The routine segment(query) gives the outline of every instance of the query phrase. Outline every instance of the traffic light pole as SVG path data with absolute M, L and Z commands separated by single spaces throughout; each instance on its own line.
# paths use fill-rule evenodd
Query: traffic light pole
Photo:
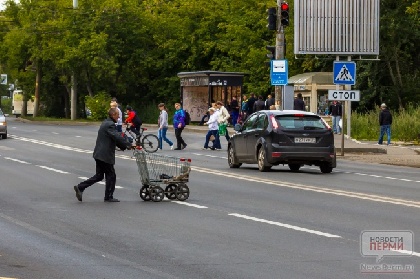
M 284 27 L 281 23 L 280 20 L 277 20 L 278 26 L 278 28 L 276 36 L 276 55 L 275 59 L 278 60 L 283 60 L 285 57 L 285 46 L 284 42 L 285 40 Z M 279 85 L 275 85 L 275 105 L 277 110 L 282 110 L 283 108 L 282 91 L 283 87 Z M 277 5 L 280 5 L 280 0 L 279 0 Z

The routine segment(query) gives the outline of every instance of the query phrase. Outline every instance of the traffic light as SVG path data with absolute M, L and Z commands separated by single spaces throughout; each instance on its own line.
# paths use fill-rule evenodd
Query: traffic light
M 282 2 L 280 5 L 281 25 L 284 26 L 288 26 L 289 24 L 289 4 L 286 2 Z
M 277 30 L 277 16 L 276 11 L 277 13 L 277 9 L 276 7 L 272 7 L 267 9 L 268 16 L 267 17 L 267 22 L 268 22 L 267 26 L 269 30 Z
M 266 48 L 270 53 L 267 54 L 267 57 L 271 59 L 269 60 L 271 60 L 275 59 L 276 55 L 276 47 L 274 46 L 266 46 Z

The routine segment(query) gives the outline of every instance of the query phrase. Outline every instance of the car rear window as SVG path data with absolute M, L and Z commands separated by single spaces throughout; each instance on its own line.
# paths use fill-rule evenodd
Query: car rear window
M 293 115 L 280 115 L 275 117 L 276 123 L 281 129 L 304 130 L 328 130 L 328 127 L 320 117 L 308 115 L 301 115 L 297 116 Z

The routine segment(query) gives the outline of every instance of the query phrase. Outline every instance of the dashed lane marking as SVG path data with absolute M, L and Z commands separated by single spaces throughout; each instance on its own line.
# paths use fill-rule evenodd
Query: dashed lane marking
M 257 222 L 264 223 L 290 229 L 307 233 L 313 234 L 330 238 L 343 238 L 340 236 L 336 235 L 322 232 L 305 228 L 292 225 L 273 221 L 271 221 L 264 219 L 257 218 L 249 216 L 236 213 L 230 213 L 229 216 L 232 216 L 249 220 Z
M 219 171 L 215 172 L 211 170 L 205 168 L 195 167 L 191 167 L 194 171 L 216 175 L 226 177 L 249 181 L 252 182 L 268 184 L 280 187 L 309 191 L 347 197 L 384 203 L 388 203 L 392 204 L 405 206 L 409 207 L 420 208 L 420 201 L 415 201 L 402 199 L 383 196 L 358 192 L 346 191 L 323 187 L 310 186 L 294 183 L 282 182 L 264 179 L 250 176 L 233 174 L 228 172 Z
M 209 207 L 199 205 L 186 202 L 178 201 L 173 201 L 171 202 L 175 203 L 188 206 L 191 207 L 193 207 L 202 209 L 206 209 Z
M 97 182 L 97 184 L 105 185 L 105 182 L 103 181 L 99 181 L 101 182 Z M 78 177 L 79 179 L 86 180 L 89 178 L 87 177 Z M 122 189 L 125 187 L 119 186 L 115 186 L 116 189 Z
M 31 163 L 24 161 L 23 161 L 16 159 L 8 157 L 3 157 L 7 160 L 8 160 L 23 164 L 31 164 Z
M 207 157 L 214 158 L 227 159 L 225 160 L 229 159 L 227 157 L 223 157 L 212 155 L 197 153 L 191 153 L 194 155 Z M 220 152 L 218 151 L 213 151 L 216 152 Z
M 258 183 L 262 183 L 289 188 L 328 194 L 333 195 L 342 196 L 359 199 L 405 206 L 410 207 L 420 208 L 420 201 L 415 201 L 389 197 L 371 194 L 367 194 L 359 192 L 355 192 L 339 190 L 329 188 L 310 186 L 293 183 L 275 181 L 249 176 L 234 174 L 227 172 L 219 171 L 215 172 L 206 168 L 194 167 L 190 167 L 195 171 L 215 175 L 250 181 Z M 92 153 L 92 151 L 75 148 L 36 140 L 10 135 L 14 138 L 19 140 L 41 144 L 67 150 L 86 153 Z M 129 160 L 134 160 L 131 156 L 121 155 L 117 155 L 118 158 Z M 363 176 L 368 176 L 368 174 L 358 173 L 352 173 Z M 396 180 L 411 182 L 406 180 L 398 179 Z
M 59 173 L 65 174 L 69 174 L 69 172 L 64 171 L 52 168 L 46 166 L 42 166 L 38 165 L 36 166 L 47 170 L 53 171 Z

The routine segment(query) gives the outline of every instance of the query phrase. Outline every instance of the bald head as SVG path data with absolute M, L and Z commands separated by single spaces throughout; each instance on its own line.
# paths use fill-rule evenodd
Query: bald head
M 108 116 L 116 123 L 119 117 L 119 114 L 118 109 L 113 107 L 114 108 L 110 108 L 108 112 Z

